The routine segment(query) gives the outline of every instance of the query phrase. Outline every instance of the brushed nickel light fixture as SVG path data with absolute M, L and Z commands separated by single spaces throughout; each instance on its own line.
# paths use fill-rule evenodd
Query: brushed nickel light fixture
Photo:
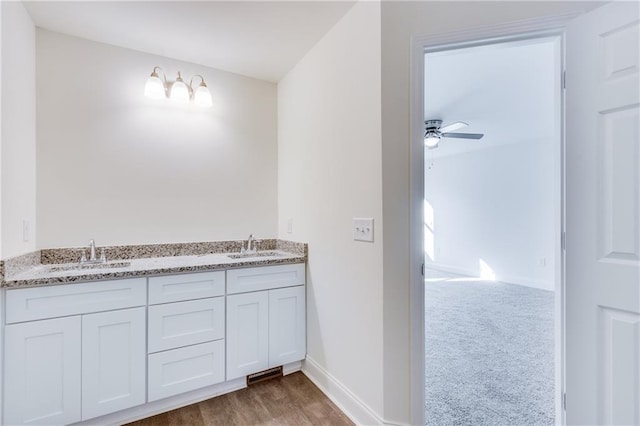
M 158 72 L 162 70 L 160 67 L 156 66 L 153 70 L 146 82 L 144 92 L 145 96 L 154 99 L 168 99 L 174 102 L 185 104 L 191 102 L 200 107 L 212 107 L 212 99 L 211 94 L 204 79 L 201 75 L 196 75 L 191 79 L 189 85 L 184 81 L 179 70 L 175 81 L 171 81 L 167 80 L 166 75 L 162 72 L 162 80 Z M 200 83 L 194 90 L 193 85 L 193 79 L 197 77 L 201 79 Z

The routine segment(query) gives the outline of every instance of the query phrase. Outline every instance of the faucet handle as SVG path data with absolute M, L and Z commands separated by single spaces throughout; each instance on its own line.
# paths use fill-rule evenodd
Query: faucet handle
M 80 263 L 84 263 L 87 261 L 86 254 L 86 253 L 83 249 L 81 255 Z
M 106 263 L 107 260 L 106 259 L 105 249 L 103 247 L 101 250 L 100 260 L 102 263 Z

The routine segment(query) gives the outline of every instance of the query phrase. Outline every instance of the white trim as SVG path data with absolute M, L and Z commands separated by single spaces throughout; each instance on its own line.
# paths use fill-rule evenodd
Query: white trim
M 192 391 L 127 409 L 99 417 L 90 419 L 83 422 L 76 423 L 76 425 L 93 425 L 97 424 L 106 425 L 118 425 L 132 422 L 180 408 L 222 395 L 246 388 L 247 386 L 245 377 L 241 377 L 236 379 Z M 283 366 L 283 375 L 287 375 L 301 370 L 302 364 L 301 360 Z
M 247 387 L 246 383 L 246 379 L 243 377 L 234 380 L 199 389 L 172 397 L 148 403 L 128 409 L 87 420 L 83 422 L 75 423 L 75 425 L 121 425 L 190 405 L 218 396 L 239 390 Z
M 390 424 L 385 422 L 379 415 L 362 401 L 342 383 L 321 366 L 312 358 L 307 355 L 302 367 L 302 372 L 348 417 L 357 425 L 381 425 Z
M 283 366 L 283 375 L 285 376 L 301 370 L 302 368 L 302 363 L 301 361 L 297 361 Z
M 425 377 L 424 354 L 424 286 L 422 274 L 417 266 L 423 264 L 421 259 L 418 264 L 416 259 L 423 256 L 423 243 L 416 241 L 423 231 L 424 172 L 419 173 L 424 167 L 423 140 L 424 102 L 423 95 L 424 55 L 425 51 L 435 51 L 462 47 L 548 36 L 563 36 L 566 24 L 581 13 L 573 13 L 515 21 L 496 25 L 484 26 L 447 33 L 412 36 L 411 43 L 410 91 L 411 95 L 410 116 L 410 209 L 410 287 L 411 353 L 410 376 L 417 379 L 411 382 L 411 424 L 425 424 L 424 395 Z M 556 347 L 556 375 L 562 377 L 562 383 L 556 383 L 556 408 L 562 405 L 558 398 L 565 386 L 564 370 L 564 318 L 565 310 L 564 267 L 562 277 L 556 288 L 556 314 L 560 309 L 562 321 L 556 321 L 556 345 L 560 342 L 560 363 Z M 564 229 L 564 155 L 561 160 L 562 211 L 561 228 Z M 557 424 L 565 424 L 564 411 L 561 418 L 556 417 Z M 564 112 L 561 119 L 564 130 Z M 564 133 L 561 143 L 564 151 Z
M 410 182 L 409 191 L 410 213 L 410 252 L 409 256 L 410 278 L 410 385 L 410 420 L 412 425 L 425 425 L 425 323 L 424 319 L 425 307 L 423 265 L 425 261 L 424 246 L 424 101 L 424 48 L 429 38 L 419 37 L 412 40 L 410 60 L 412 65 L 410 70 L 411 96 L 410 123 Z

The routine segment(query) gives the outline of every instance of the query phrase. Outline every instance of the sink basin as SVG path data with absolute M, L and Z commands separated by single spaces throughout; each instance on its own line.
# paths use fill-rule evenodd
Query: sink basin
M 106 263 L 101 263 L 73 264 L 67 265 L 53 266 L 49 268 L 50 272 L 70 271 L 81 270 L 104 269 L 121 268 L 130 266 L 130 262 L 108 262 Z
M 250 253 L 246 253 L 228 254 L 227 257 L 234 259 L 256 258 L 265 257 L 280 257 L 284 255 L 274 251 L 259 251 L 261 252 Z

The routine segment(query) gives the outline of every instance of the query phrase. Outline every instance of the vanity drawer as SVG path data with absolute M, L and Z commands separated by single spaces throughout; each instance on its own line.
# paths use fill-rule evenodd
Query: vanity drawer
M 213 342 L 205 343 L 148 355 L 148 402 L 154 401 L 189 391 L 223 382 L 225 378 L 225 350 L 224 339 Z
M 248 268 L 231 270 L 227 271 L 227 294 L 232 294 L 249 292 L 301 285 L 305 285 L 305 263 L 293 264 Z
M 149 278 L 149 305 L 188 300 L 220 296 L 224 295 L 225 287 L 225 271 L 216 271 L 214 272 L 203 272 L 199 273 L 183 274 Z
M 225 328 L 225 308 L 224 297 L 210 298 L 151 306 L 148 309 L 148 352 L 151 353 L 224 338 Z
M 146 278 L 133 278 L 135 279 L 111 280 L 88 283 L 70 284 L 23 289 L 16 289 L 8 290 L 6 294 L 6 323 L 11 323 L 74 315 L 92 312 L 98 312 L 146 305 Z

